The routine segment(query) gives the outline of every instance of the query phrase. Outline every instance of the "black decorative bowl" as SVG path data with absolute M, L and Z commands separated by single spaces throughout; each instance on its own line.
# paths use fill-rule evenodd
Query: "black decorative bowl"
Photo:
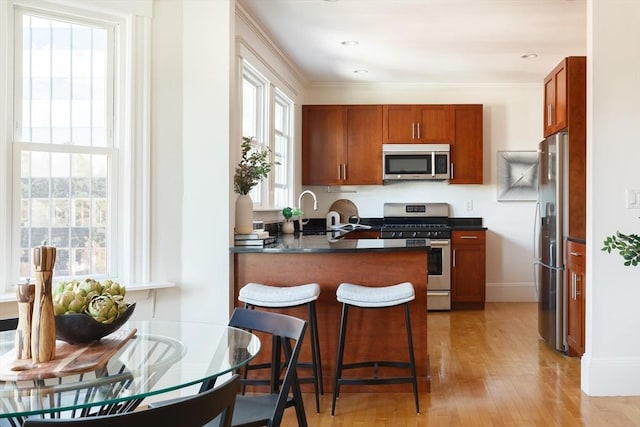
M 64 314 L 55 316 L 56 332 L 56 338 L 73 344 L 82 343 L 86 343 L 103 338 L 119 329 L 130 318 L 134 311 L 136 303 L 128 304 L 128 308 L 111 323 L 109 324 L 100 323 L 88 315 L 80 313 Z

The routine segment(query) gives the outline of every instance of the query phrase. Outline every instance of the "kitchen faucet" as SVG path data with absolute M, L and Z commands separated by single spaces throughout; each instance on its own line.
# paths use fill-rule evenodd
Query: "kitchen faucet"
M 310 194 L 313 198 L 314 204 L 313 208 L 316 212 L 318 209 L 318 205 L 317 198 L 315 194 L 315 193 L 310 190 L 305 190 L 299 195 L 298 202 L 298 209 L 300 209 L 301 211 L 302 205 L 302 200 L 305 194 Z M 302 215 L 300 215 L 299 220 L 299 231 L 302 232 L 303 230 L 303 224 L 308 223 L 309 220 L 307 218 L 307 223 L 303 221 Z

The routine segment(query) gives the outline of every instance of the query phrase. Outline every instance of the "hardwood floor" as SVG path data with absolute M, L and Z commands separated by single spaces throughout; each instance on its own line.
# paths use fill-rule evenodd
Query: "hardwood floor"
M 390 394 L 382 392 L 366 393 L 348 393 L 348 387 L 344 388 L 338 401 L 334 418 L 330 415 L 331 393 L 321 396 L 321 413 L 316 415 L 313 394 L 305 394 L 305 407 L 310 427 L 331 426 L 560 426 L 640 426 L 640 397 L 589 397 L 580 390 L 580 358 L 569 358 L 547 347 L 537 334 L 537 307 L 535 303 L 487 303 L 484 311 L 429 312 L 428 317 L 428 342 L 432 380 L 431 393 L 421 393 L 420 400 L 421 413 L 416 415 L 412 392 Z M 288 408 L 283 426 L 297 426 L 294 410 Z

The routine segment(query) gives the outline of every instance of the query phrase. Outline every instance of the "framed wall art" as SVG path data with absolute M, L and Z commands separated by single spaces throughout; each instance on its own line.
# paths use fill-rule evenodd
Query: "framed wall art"
M 538 181 L 538 153 L 535 151 L 497 151 L 498 185 L 497 184 L 498 193 L 498 201 L 533 201 L 537 200 Z

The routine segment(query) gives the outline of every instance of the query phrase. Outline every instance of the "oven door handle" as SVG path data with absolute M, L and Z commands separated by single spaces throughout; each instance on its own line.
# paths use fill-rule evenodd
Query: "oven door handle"
M 431 246 L 446 246 L 450 245 L 450 240 L 430 240 Z

